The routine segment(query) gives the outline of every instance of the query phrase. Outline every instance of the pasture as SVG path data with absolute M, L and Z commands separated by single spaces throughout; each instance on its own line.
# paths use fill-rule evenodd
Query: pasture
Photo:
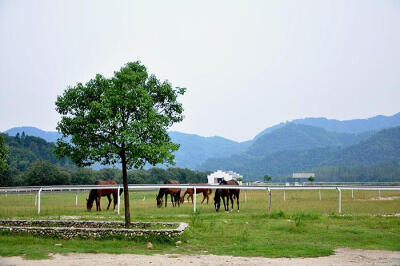
M 129 241 L 120 239 L 108 240 L 65 240 L 33 237 L 26 235 L 14 235 L 2 232 L 0 239 L 0 256 L 23 255 L 29 258 L 44 258 L 48 253 L 87 252 L 133 253 L 151 253 L 220 254 L 246 256 L 287 257 L 330 255 L 335 248 L 344 247 L 371 249 L 400 250 L 400 217 L 386 215 L 400 214 L 400 191 L 382 191 L 380 199 L 377 191 L 354 191 L 354 200 L 351 195 L 351 191 L 342 191 L 342 216 L 338 214 L 338 192 L 331 190 L 321 191 L 322 200 L 320 202 L 318 190 L 311 191 L 286 191 L 286 201 L 283 197 L 283 191 L 272 191 L 272 212 L 268 213 L 268 195 L 266 191 L 247 191 L 247 201 L 244 200 L 244 191 L 241 191 L 240 212 L 230 212 L 215 212 L 213 204 L 214 191 L 210 198 L 209 204 L 200 205 L 203 195 L 197 195 L 197 212 L 193 214 L 193 205 L 186 202 L 178 208 L 172 208 L 170 201 L 167 208 L 156 208 L 156 191 L 142 192 L 130 192 L 132 221 L 182 221 L 190 223 L 190 228 L 181 239 L 182 243 L 176 246 L 175 241 L 153 243 L 154 248 L 150 250 L 146 249 L 146 241 Z M 41 214 L 37 215 L 34 194 L 0 194 L 0 219 L 17 218 L 52 219 L 123 220 L 123 196 L 121 200 L 121 216 L 112 210 L 106 211 L 107 201 L 105 197 L 101 200 L 102 212 L 96 212 L 94 207 L 91 212 L 86 212 L 86 200 L 88 192 L 78 194 L 78 203 L 76 207 L 76 192 L 50 193 L 44 192 L 41 198 Z

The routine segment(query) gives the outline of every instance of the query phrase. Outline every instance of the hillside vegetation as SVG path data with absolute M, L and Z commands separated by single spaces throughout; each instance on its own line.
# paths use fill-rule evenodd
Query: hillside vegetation
M 174 152 L 176 165 L 182 167 L 194 169 L 209 158 L 225 158 L 244 151 L 250 146 L 251 142 L 244 142 L 240 143 L 220 137 L 203 137 L 196 135 L 177 132 L 168 132 L 173 142 L 181 145 L 178 151 Z
M 331 146 L 311 148 L 320 145 L 312 135 L 296 134 L 297 142 L 293 140 L 293 136 L 287 134 L 289 142 L 285 142 L 284 138 L 280 138 L 281 146 L 277 144 L 271 147 L 287 147 L 287 150 L 281 150 L 275 149 L 274 152 L 268 152 L 270 142 L 264 142 L 267 144 L 264 149 L 264 154 L 262 145 L 257 147 L 257 152 L 256 154 L 251 146 L 248 151 L 239 155 L 234 155 L 228 158 L 220 159 L 208 159 L 199 169 L 201 170 L 232 169 L 246 175 L 250 178 L 260 178 L 266 173 L 276 176 L 289 176 L 292 172 L 305 171 L 319 169 L 328 175 L 332 177 L 331 181 L 340 180 L 340 177 L 328 174 L 330 167 L 341 167 L 342 171 L 348 170 L 353 167 L 351 171 L 355 176 L 359 176 L 359 181 L 362 181 L 361 170 L 368 165 L 370 171 L 376 167 L 383 171 L 386 165 L 394 171 L 395 176 L 392 178 L 386 177 L 376 172 L 372 175 L 363 176 L 367 179 L 379 178 L 383 181 L 388 179 L 392 182 L 393 178 L 400 181 L 400 168 L 397 162 L 400 162 L 400 127 L 396 127 L 383 130 L 360 142 L 349 146 L 337 146 L 334 141 Z M 267 139 L 268 134 L 254 143 Z M 282 128 L 271 133 L 281 131 L 286 129 Z M 293 128 L 297 128 L 290 125 L 287 129 Z M 308 144 L 309 149 L 305 148 Z
M 275 130 L 256 139 L 246 152 L 251 155 L 260 156 L 269 155 L 280 151 L 289 150 L 306 150 L 316 148 L 339 146 L 344 147 L 354 144 L 365 138 L 365 134 L 361 135 L 332 132 L 327 131 L 321 128 L 304 125 L 290 123 L 283 127 Z
M 359 119 L 343 121 L 323 118 L 313 118 L 299 119 L 269 127 L 258 135 L 253 140 L 242 142 L 237 142 L 217 136 L 213 137 L 207 137 L 171 131 L 169 135 L 173 142 L 180 145 L 179 151 L 174 152 L 176 167 L 202 171 L 227 170 L 233 170 L 243 174 L 247 180 L 260 180 L 266 174 L 272 175 L 274 181 L 282 181 L 288 179 L 292 172 L 313 171 L 319 175 L 316 181 L 342 181 L 346 180 L 361 181 L 400 181 L 400 139 L 399 126 L 395 127 L 390 126 L 400 125 L 400 113 L 391 116 L 378 116 L 367 119 Z M 25 136 L 22 141 L 22 130 L 27 130 L 28 134 L 35 134 L 52 141 L 60 134 L 56 132 L 48 132 L 32 127 L 21 127 L 8 130 L 10 134 L 19 134 L 18 138 L 7 137 L 6 141 L 10 147 L 10 155 L 9 162 L 12 175 L 17 176 L 28 169 L 36 160 L 46 160 L 56 166 L 69 169 L 74 167 L 68 159 L 58 160 L 52 153 L 54 145 L 38 138 Z M 92 169 L 100 169 L 110 167 L 97 164 Z M 157 165 L 165 169 L 166 166 Z
M 119 169 L 113 169 L 105 168 L 100 170 L 96 170 L 85 168 L 78 168 L 67 158 L 57 159 L 53 153 L 54 144 L 37 137 L 28 136 L 24 134 L 13 137 L 4 134 L 5 144 L 9 147 L 8 162 L 7 160 L 8 167 L 5 172 L 0 172 L 0 186 L 33 186 L 79 184 L 94 184 L 96 180 L 114 180 L 118 183 L 122 183 L 122 175 Z M 197 182 L 205 182 L 208 173 L 178 168 L 161 169 L 157 168 L 153 168 L 148 170 L 133 170 L 128 172 L 128 183 L 161 183 L 168 179 L 175 179 L 182 183 Z
M 372 117 L 365 119 L 339 120 L 333 119 L 329 119 L 322 117 L 316 118 L 312 118 L 296 119 L 292 121 L 275 125 L 271 127 L 267 128 L 258 134 L 255 138 L 256 139 L 279 128 L 281 128 L 285 126 L 289 123 L 306 125 L 321 128 L 330 131 L 342 133 L 357 134 L 365 132 L 374 131 L 378 131 L 387 128 L 393 127 L 400 126 L 400 112 L 391 116 L 386 116 L 380 115 Z

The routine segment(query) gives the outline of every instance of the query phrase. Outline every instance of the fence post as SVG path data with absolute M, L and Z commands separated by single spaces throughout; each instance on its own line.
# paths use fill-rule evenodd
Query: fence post
M 286 198 L 285 189 L 283 192 L 283 199 L 285 202 Z
M 244 191 L 245 197 L 245 202 L 247 202 L 247 194 L 246 190 Z
M 268 193 L 269 197 L 268 195 L 269 200 L 268 201 L 268 213 L 272 212 L 271 211 L 271 191 L 269 187 L 268 188 Z
M 117 208 L 117 212 L 119 216 L 120 214 L 120 186 L 118 186 L 118 190 L 117 201 L 117 206 L 118 204 Z
M 193 189 L 194 187 L 194 214 L 196 211 L 196 193 L 197 195 L 196 191 L 197 193 L 196 188 L 194 185 Z
M 75 204 L 77 208 L 78 205 L 78 194 L 76 191 L 76 199 Z
M 322 199 L 321 195 L 321 191 L 319 189 L 319 198 L 320 202 Z
M 354 189 L 352 189 L 352 199 L 354 199 Z
M 339 210 L 338 208 L 339 213 L 340 215 L 342 211 L 341 200 L 341 189 L 339 188 L 337 188 L 339 192 Z
M 41 203 L 41 194 L 42 188 L 40 188 L 38 192 L 38 214 L 40 214 L 40 209 L 41 205 L 40 207 Z

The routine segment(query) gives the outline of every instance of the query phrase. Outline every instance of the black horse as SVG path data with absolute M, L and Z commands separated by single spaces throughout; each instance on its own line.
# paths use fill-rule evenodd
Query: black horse
M 233 211 L 233 200 L 234 196 L 236 198 L 238 211 L 239 213 L 239 200 L 240 190 L 238 189 L 222 189 L 220 188 L 216 190 L 214 198 L 214 202 L 215 210 L 218 212 L 220 208 L 220 202 L 222 197 L 225 211 L 229 211 L 229 200 L 230 198 L 232 208 L 231 211 Z M 239 185 L 237 181 L 233 180 L 226 181 L 224 180 L 219 184 L 222 185 L 227 185 L 232 186 Z M 225 200 L 226 198 L 226 202 L 225 204 Z
M 180 197 L 181 189 L 179 188 L 160 188 L 158 195 L 156 196 L 157 206 L 158 208 L 162 207 L 163 199 L 164 194 L 165 196 L 165 207 L 167 207 L 167 199 L 168 195 L 171 195 L 171 199 L 172 205 L 174 208 L 178 203 L 178 208 L 180 205 Z M 180 184 L 179 181 L 173 180 L 167 180 L 163 183 L 166 184 Z

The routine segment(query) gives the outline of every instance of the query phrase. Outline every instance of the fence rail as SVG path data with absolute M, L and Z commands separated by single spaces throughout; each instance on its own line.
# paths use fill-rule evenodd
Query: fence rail
M 206 185 L 184 184 L 175 185 L 169 184 L 129 184 L 127 188 L 131 191 L 142 190 L 154 190 L 162 188 L 176 188 L 187 189 L 189 188 L 194 189 L 194 198 L 193 211 L 196 212 L 196 190 L 200 188 L 213 189 L 238 189 L 246 191 L 247 190 L 263 190 L 268 191 L 268 212 L 271 212 L 271 190 L 284 190 L 284 200 L 285 198 L 285 190 L 319 190 L 319 196 L 321 200 L 320 190 L 337 190 L 339 194 L 338 207 L 338 213 L 342 212 L 342 205 L 341 194 L 342 190 L 351 190 L 353 195 L 353 190 L 362 190 L 381 191 L 400 191 L 400 186 L 383 185 L 379 186 L 373 185 L 358 186 L 344 185 L 332 185 L 318 186 L 314 185 L 310 186 L 291 186 L 273 185 L 269 186 L 251 185 L 232 186 L 224 185 Z M 37 199 L 35 199 L 35 203 L 37 203 L 37 211 L 40 215 L 40 199 L 43 192 L 77 191 L 82 191 L 94 189 L 118 189 L 117 210 L 118 214 L 120 214 L 120 190 L 124 187 L 121 185 L 74 185 L 70 186 L 50 186 L 0 187 L 0 194 L 9 193 L 33 193 L 37 192 Z

